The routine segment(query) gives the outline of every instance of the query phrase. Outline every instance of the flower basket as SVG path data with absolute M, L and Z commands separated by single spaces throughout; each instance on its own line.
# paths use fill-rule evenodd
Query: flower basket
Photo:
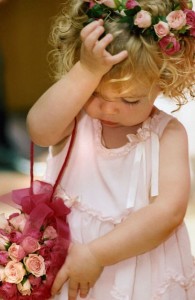
M 43 300 L 51 298 L 51 288 L 54 280 L 59 270 L 65 261 L 70 241 L 70 236 L 69 227 L 66 219 L 70 211 L 61 198 L 55 196 L 55 192 L 67 165 L 71 152 L 75 137 L 76 127 L 76 122 L 70 141 L 69 147 L 66 158 L 57 178 L 54 186 L 46 182 L 33 180 L 33 145 L 31 142 L 31 181 L 30 188 L 21 189 L 12 191 L 11 195 L 13 203 L 17 204 L 20 210 L 20 213 L 15 213 L 6 218 L 4 214 L 0 214 L 0 299 L 7 300 L 27 299 L 32 300 Z M 1 200 L 7 203 L 7 197 L 2 196 Z

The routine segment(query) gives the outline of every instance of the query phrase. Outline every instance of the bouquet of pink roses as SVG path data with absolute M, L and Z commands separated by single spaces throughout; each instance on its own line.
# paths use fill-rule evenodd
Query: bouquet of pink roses
M 15 203 L 19 204 L 22 209 L 21 213 L 15 213 L 6 218 L 4 214 L 0 214 L 0 299 L 8 300 L 23 299 L 42 299 L 40 300 L 49 299 L 51 295 L 50 293 L 51 287 L 57 273 L 64 262 L 69 244 L 69 229 L 66 221 L 66 217 L 70 210 L 64 203 L 62 199 L 54 197 L 53 201 L 50 201 L 53 188 L 50 184 L 36 180 L 33 184 L 33 194 L 30 194 L 30 188 L 13 191 L 12 197 Z
M 63 264 L 66 258 L 70 241 L 70 233 L 68 224 L 66 219 L 71 209 L 65 205 L 64 200 L 56 195 L 56 191 L 68 162 L 74 142 L 76 134 L 76 126 L 77 122 L 75 118 L 75 125 L 70 140 L 66 156 L 63 164 L 58 175 L 54 186 L 46 182 L 33 180 L 34 148 L 33 142 L 31 144 L 30 177 L 31 181 L 30 188 L 16 190 L 9 194 L 0 197 L 0 201 L 13 205 L 14 202 L 20 210 L 20 213 L 15 213 L 6 218 L 4 214 L 0 214 L 0 299 L 7 300 L 45 300 L 51 298 L 51 288 L 54 280 L 59 270 Z

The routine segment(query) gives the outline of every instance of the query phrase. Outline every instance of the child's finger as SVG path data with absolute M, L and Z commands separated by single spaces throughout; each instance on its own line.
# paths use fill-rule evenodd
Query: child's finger
M 89 288 L 89 283 L 80 283 L 80 288 L 79 286 L 80 292 L 80 297 L 83 298 L 84 298 L 88 295 L 90 287 Z
M 113 39 L 113 38 L 112 34 L 108 34 L 104 37 L 97 43 L 96 44 L 93 50 L 93 53 L 99 56 L 103 56 L 103 54 L 106 48 L 111 42 Z
M 64 265 L 59 271 L 54 281 L 51 291 L 52 296 L 53 296 L 58 293 L 61 289 L 63 285 L 68 279 L 68 272 L 66 272 L 65 267 L 64 269 Z
M 82 41 L 84 41 L 89 34 L 94 31 L 94 29 L 98 26 L 103 24 L 103 20 L 99 19 L 99 20 L 93 22 L 84 27 L 81 31 L 80 36 Z
M 88 50 L 93 50 L 93 49 L 101 35 L 102 35 L 104 31 L 104 27 L 102 26 L 98 26 L 96 29 L 87 36 L 84 42 L 85 46 Z
M 112 56 L 113 55 L 108 56 L 107 58 L 107 62 L 113 65 L 117 64 L 124 60 L 126 57 L 127 59 L 128 53 L 126 50 L 124 50 L 122 51 L 117 54 Z
M 71 300 L 76 300 L 78 293 L 79 287 L 79 283 L 75 281 L 70 279 L 69 283 L 68 292 L 68 299 Z

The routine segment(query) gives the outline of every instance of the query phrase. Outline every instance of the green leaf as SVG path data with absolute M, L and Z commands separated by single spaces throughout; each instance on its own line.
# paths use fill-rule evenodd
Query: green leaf
M 21 282 L 22 285 L 24 285 L 28 278 L 27 276 L 24 276 L 22 281 Z
M 159 16 L 159 20 L 164 22 L 167 23 L 166 16 Z
M 130 16 L 125 16 L 119 19 L 120 24 L 121 23 L 128 23 L 130 27 L 131 30 L 134 26 L 134 17 Z
M 7 252 L 10 246 L 11 246 L 11 242 L 9 242 L 5 245 L 5 249 Z
M 136 6 L 132 9 L 131 9 L 127 10 L 129 9 L 124 10 L 124 13 L 128 16 L 135 16 L 140 10 L 141 12 L 141 7 L 140 6 Z
M 173 42 L 171 42 L 167 45 L 166 49 L 171 49 L 173 46 Z
M 46 280 L 47 276 L 46 278 L 46 275 L 42 275 L 41 278 L 42 280 Z
M 187 27 L 185 26 L 179 30 L 178 33 L 181 34 L 185 34 L 187 30 Z
M 87 14 L 89 17 L 90 18 L 97 18 L 101 17 L 104 11 L 104 6 L 99 4 L 94 5 L 91 9 L 88 10 Z

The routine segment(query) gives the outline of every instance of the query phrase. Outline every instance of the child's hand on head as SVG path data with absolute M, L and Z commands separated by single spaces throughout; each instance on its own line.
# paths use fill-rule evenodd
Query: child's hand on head
M 113 38 L 112 34 L 107 34 L 100 39 L 101 35 L 104 33 L 103 20 L 99 20 L 91 23 L 82 29 L 81 34 L 82 43 L 80 61 L 82 66 L 84 67 L 94 74 L 94 73 L 101 77 L 109 71 L 112 67 L 114 65 L 122 61 L 126 58 L 128 54 L 126 50 L 122 51 L 115 55 L 111 55 L 105 48 L 112 42 Z
M 81 298 L 85 298 L 87 295 L 90 289 L 95 283 L 99 277 L 103 270 L 103 266 L 100 266 L 98 262 L 89 249 L 87 245 L 79 244 L 72 244 L 69 249 L 68 255 L 64 264 L 58 273 L 52 287 L 52 295 L 54 295 L 60 291 L 64 283 L 69 279 L 68 286 L 68 300 L 76 300 L 78 293 Z

